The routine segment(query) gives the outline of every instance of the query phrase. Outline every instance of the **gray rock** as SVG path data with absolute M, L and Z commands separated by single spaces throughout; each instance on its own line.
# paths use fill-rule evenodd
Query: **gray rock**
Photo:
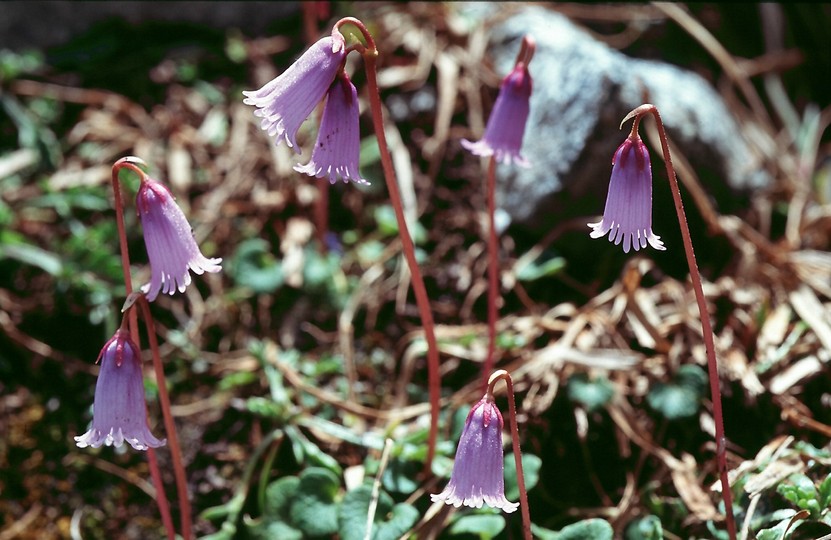
M 573 199 L 597 193 L 596 214 L 602 213 L 614 151 L 627 135 L 631 124 L 619 130 L 620 121 L 629 111 L 642 104 L 644 92 L 660 112 L 670 136 L 695 168 L 710 171 L 709 175 L 737 190 L 747 190 L 767 185 L 771 179 L 754 157 L 735 120 L 717 92 L 700 76 L 669 64 L 631 58 L 596 40 L 560 14 L 538 7 L 529 7 L 493 29 L 490 50 L 498 73 L 505 74 L 512 68 L 523 35 L 531 34 L 537 42 L 537 51 L 530 65 L 534 86 L 523 151 L 533 165 L 528 169 L 500 165 L 498 199 L 500 207 L 516 222 L 533 223 L 551 215 L 554 196 L 564 190 Z M 655 180 L 665 178 L 660 152 L 646 141 L 651 153 Z

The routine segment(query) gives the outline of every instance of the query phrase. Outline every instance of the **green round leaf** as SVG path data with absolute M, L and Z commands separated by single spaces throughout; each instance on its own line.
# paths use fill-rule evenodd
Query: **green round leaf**
M 613 536 L 613 529 L 609 523 L 604 520 L 595 518 L 581 521 L 570 525 L 562 529 L 557 537 L 557 540 L 612 540 Z
M 680 368 L 673 381 L 669 383 L 656 383 L 647 395 L 647 401 L 651 407 L 663 415 L 666 419 L 672 420 L 691 417 L 698 412 L 699 406 L 707 386 L 707 376 L 700 367 L 693 365 L 685 365 Z
M 336 499 L 340 488 L 339 478 L 332 472 L 326 469 L 314 467 L 306 469 L 299 475 L 299 484 L 291 504 L 290 513 L 292 523 L 310 537 L 328 536 L 338 531 L 338 504 Z
M 505 528 L 506 524 L 504 517 L 499 514 L 470 514 L 461 516 L 450 525 L 448 532 L 453 535 L 466 534 L 472 534 L 477 536 L 483 540 L 488 540 L 494 538 Z
M 649 515 L 632 521 L 626 529 L 625 540 L 663 540 L 663 533 L 661 521 L 657 516 Z
M 232 264 L 229 267 L 229 273 L 238 285 L 249 288 L 255 293 L 260 294 L 273 293 L 283 285 L 284 279 L 280 261 L 273 255 L 267 242 L 259 238 L 252 238 L 241 243 L 231 260 Z
M 408 532 L 420 517 L 419 511 L 411 505 L 402 503 L 394 505 L 392 498 L 384 491 L 380 489 L 371 536 L 372 540 L 396 540 Z M 366 532 L 366 523 L 372 492 L 372 487 L 368 485 L 362 485 L 346 494 L 340 506 L 338 517 L 341 540 L 363 540 Z
M 266 489 L 265 496 L 265 506 L 263 509 L 263 517 L 272 521 L 288 518 L 288 509 L 300 483 L 299 477 L 291 476 L 287 476 L 270 483 Z
M 579 373 L 570 377 L 567 386 L 567 390 L 569 399 L 584 406 L 590 412 L 603 407 L 614 397 L 614 388 L 611 382 L 603 376 L 590 381 L 585 373 Z
M 263 521 L 247 525 L 247 530 L 249 537 L 255 540 L 270 540 L 274 539 L 287 540 L 302 540 L 304 536 L 302 532 L 281 521 Z
M 539 477 L 539 472 L 542 464 L 542 460 L 538 456 L 527 453 L 523 453 L 522 458 L 522 464 L 526 491 L 530 491 L 538 483 Z M 508 500 L 515 501 L 519 499 L 519 493 L 514 454 L 505 455 L 504 462 L 505 486 L 505 495 Z

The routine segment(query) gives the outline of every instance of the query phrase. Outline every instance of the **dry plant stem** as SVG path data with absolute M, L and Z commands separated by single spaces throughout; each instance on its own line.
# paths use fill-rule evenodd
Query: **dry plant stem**
M 132 293 L 132 282 L 129 255 L 124 221 L 123 200 L 121 195 L 120 184 L 118 176 L 121 168 L 128 168 L 142 177 L 145 173 L 135 163 L 144 163 L 137 158 L 127 157 L 119 160 L 113 166 L 111 176 L 115 207 L 125 291 L 128 296 Z M 152 480 L 156 491 L 156 499 L 164 526 L 169 540 L 174 540 L 176 535 L 164 486 L 159 469 L 157 457 L 154 448 L 150 447 L 147 451 L 147 457 Z M 137 316 L 134 310 L 129 310 L 128 318 L 131 337 L 136 344 L 140 343 L 138 331 Z
M 366 70 L 368 93 L 374 129 L 378 143 L 384 176 L 396 217 L 403 251 L 411 275 L 412 285 L 427 344 L 428 383 L 431 408 L 431 418 L 429 430 L 427 455 L 424 467 L 425 474 L 430 474 L 435 451 L 438 430 L 440 401 L 439 354 L 433 319 L 426 288 L 415 255 L 415 248 L 405 220 L 397 179 L 385 135 L 382 106 L 376 73 L 376 60 L 379 53 L 372 37 L 361 21 L 348 17 L 336 22 L 335 29 L 348 22 L 359 28 L 368 45 L 362 52 Z
M 496 335 L 497 305 L 499 294 L 498 242 L 495 226 L 495 193 L 496 161 L 495 156 L 490 156 L 487 177 L 487 201 L 488 223 L 488 303 L 487 307 L 488 313 L 488 340 L 487 353 L 483 367 L 483 389 L 488 387 L 488 379 L 495 363 Z
M 370 502 L 367 514 L 366 531 L 364 536 L 364 540 L 371 540 L 372 536 L 372 527 L 374 523 L 378 503 L 380 495 L 381 480 L 388 463 L 393 443 L 392 439 L 387 438 L 385 441 L 376 477 L 373 483 Z
M 509 373 L 504 370 L 498 370 L 491 375 L 488 381 L 487 393 L 492 395 L 494 386 L 499 379 L 504 379 L 507 387 L 509 411 L 509 415 L 511 423 L 511 436 L 517 476 L 517 480 L 520 497 L 520 507 L 523 523 L 523 535 L 525 540 L 532 540 L 530 514 L 522 464 L 514 393 L 512 381 Z
M 182 537 L 186 540 L 192 540 L 192 523 L 190 501 L 185 472 L 182 460 L 181 450 L 171 411 L 170 401 L 166 386 L 166 381 L 159 351 L 158 342 L 155 331 L 155 326 L 146 297 L 142 295 L 138 300 L 146 326 L 151 349 L 161 408 L 162 411 L 174 468 L 174 475 L 177 487 L 182 533 Z
M 652 114 L 656 121 L 670 185 L 678 218 L 691 279 L 700 314 L 701 325 L 708 363 L 708 370 L 715 425 L 715 432 L 717 447 L 717 462 L 720 475 L 728 534 L 731 540 L 736 540 L 736 528 L 732 505 L 732 495 L 729 483 L 726 456 L 726 439 L 724 427 L 719 375 L 714 343 L 714 337 L 710 317 L 694 252 L 689 229 L 669 149 L 667 136 L 659 112 L 653 104 L 644 104 L 629 113 L 621 124 L 634 117 L 633 133 L 642 116 Z

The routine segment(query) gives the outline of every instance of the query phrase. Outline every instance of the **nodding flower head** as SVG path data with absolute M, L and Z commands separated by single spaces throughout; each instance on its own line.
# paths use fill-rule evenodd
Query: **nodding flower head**
M 493 155 L 500 162 L 510 164 L 512 161 L 523 167 L 529 167 L 529 162 L 521 153 L 523 137 L 530 110 L 530 98 L 532 91 L 532 81 L 526 62 L 520 60 L 502 82 L 499 93 L 487 123 L 483 138 L 475 143 L 463 138 L 461 145 L 475 155 L 487 157 Z
M 457 508 L 463 505 L 480 509 L 484 504 L 510 513 L 518 509 L 518 503 L 513 503 L 507 500 L 504 493 L 502 434 L 503 418 L 492 397 L 488 394 L 475 404 L 468 415 L 457 449 L 450 481 L 441 493 L 431 495 L 431 501 L 442 501 Z
M 157 439 L 151 433 L 147 423 L 147 414 L 140 358 L 138 348 L 131 339 L 127 331 L 120 329 L 105 345 L 98 358 L 101 364 L 95 391 L 92 427 L 84 435 L 75 437 L 77 446 L 83 448 L 89 446 L 96 448 L 105 445 L 121 446 L 125 441 L 138 451 L 163 446 L 166 441 Z
M 327 93 L 320 128 L 310 162 L 305 165 L 297 165 L 293 168 L 299 172 L 317 177 L 328 177 L 330 183 L 335 184 L 339 176 L 345 183 L 351 181 L 362 184 L 370 183 L 359 175 L 360 150 L 359 107 L 356 88 L 344 73 L 335 80 Z
M 652 232 L 652 174 L 648 150 L 635 131 L 619 147 L 615 153 L 607 198 L 603 216 L 600 222 L 589 224 L 591 238 L 600 238 L 609 233 L 609 241 L 619 245 L 622 241 L 624 252 L 628 253 L 632 246 L 636 251 L 649 245 L 658 250 L 666 250 L 660 238 Z
M 145 243 L 151 268 L 151 281 L 140 288 L 152 302 L 160 291 L 172 295 L 177 290 L 182 293 L 191 282 L 190 270 L 199 275 L 205 272 L 220 272 L 221 258 L 205 258 L 197 245 L 190 225 L 168 189 L 158 182 L 148 177 L 143 177 L 137 196 L 137 211 L 142 224 Z
M 245 98 L 243 102 L 256 107 L 255 116 L 262 118 L 261 127 L 268 135 L 276 138 L 276 144 L 284 142 L 297 153 L 300 153 L 296 140 L 296 135 L 301 125 L 322 99 L 332 83 L 346 56 L 345 40 L 336 29 L 331 36 L 324 37 L 311 46 L 302 56 L 283 73 L 256 91 L 244 91 Z

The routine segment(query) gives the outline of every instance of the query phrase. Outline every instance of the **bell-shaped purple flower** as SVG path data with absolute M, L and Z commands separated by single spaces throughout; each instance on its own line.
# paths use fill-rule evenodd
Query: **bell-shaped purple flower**
M 604 213 L 601 222 L 588 224 L 593 229 L 589 236 L 599 238 L 609 233 L 609 240 L 617 245 L 623 243 L 623 249 L 627 254 L 632 246 L 636 251 L 649 245 L 658 250 L 666 250 L 660 238 L 652 232 L 652 174 L 648 150 L 638 135 L 634 133 L 621 144 L 614 155 L 611 177 Z
M 525 129 L 530 110 L 530 98 L 532 91 L 532 81 L 526 62 L 519 61 L 502 82 L 499 93 L 487 123 L 483 138 L 475 143 L 465 139 L 461 141 L 462 146 L 475 155 L 487 157 L 494 155 L 497 161 L 509 164 L 513 161 L 523 167 L 528 167 L 530 162 L 520 153 Z
M 502 434 L 503 418 L 490 395 L 487 395 L 474 405 L 467 417 L 458 445 L 450 481 L 441 493 L 431 495 L 431 501 L 442 501 L 457 508 L 463 505 L 479 509 L 485 504 L 509 513 L 514 511 L 520 506 L 507 500 L 504 493 Z
M 138 348 L 131 339 L 127 331 L 120 329 L 105 345 L 98 358 L 101 364 L 95 391 L 92 428 L 83 435 L 75 437 L 77 446 L 83 448 L 89 446 L 96 448 L 105 445 L 118 447 L 126 441 L 137 450 L 160 447 L 166 443 L 165 439 L 160 440 L 155 438 L 150 431 L 147 421 L 147 414 L 141 366 Z
M 182 293 L 191 282 L 189 270 L 200 275 L 205 272 L 220 272 L 222 258 L 206 258 L 201 252 L 195 241 L 190 225 L 168 189 L 160 183 L 148 177 L 143 177 L 137 196 L 137 211 L 142 224 L 145 243 L 151 267 L 151 281 L 140 288 L 152 302 L 160 291 L 172 295 L 177 290 Z
M 284 72 L 258 90 L 242 92 L 246 97 L 242 102 L 256 107 L 255 115 L 262 118 L 261 127 L 270 136 L 275 137 L 277 144 L 284 142 L 297 153 L 300 153 L 296 140 L 296 135 L 301 125 L 322 99 L 332 83 L 346 56 L 345 40 L 339 32 L 335 31 L 331 36 L 324 37 L 311 46 L 301 57 Z
M 335 184 L 339 177 L 345 182 L 351 181 L 362 184 L 370 183 L 360 176 L 359 169 L 360 150 L 359 107 L 356 88 L 345 74 L 337 78 L 328 91 L 319 131 L 309 164 L 303 165 L 295 165 L 294 170 L 315 177 L 328 176 L 330 183 Z

